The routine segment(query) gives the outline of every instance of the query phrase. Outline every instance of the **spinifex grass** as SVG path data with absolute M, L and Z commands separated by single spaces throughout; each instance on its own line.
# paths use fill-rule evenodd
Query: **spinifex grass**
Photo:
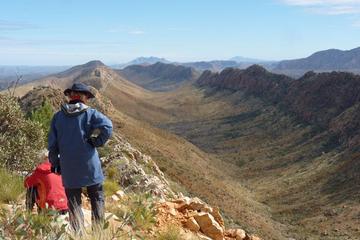
M 0 169 L 0 183 L 1 181 L 0 188 L 0 193 L 1 191 L 0 198 L 0 203 L 5 203 L 16 202 L 21 194 L 22 194 L 24 190 L 23 181 L 22 177 L 18 176 L 7 171 L 3 169 Z

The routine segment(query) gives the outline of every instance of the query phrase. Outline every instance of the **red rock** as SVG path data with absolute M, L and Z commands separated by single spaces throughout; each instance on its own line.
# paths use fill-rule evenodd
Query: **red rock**
M 197 223 L 199 224 L 201 232 L 203 232 L 206 236 L 210 237 L 215 240 L 224 240 L 224 232 L 222 227 L 216 221 L 213 216 L 208 213 L 200 213 L 194 217 Z
M 196 232 L 200 231 L 200 227 L 199 225 L 193 217 L 192 217 L 188 219 L 184 225 L 185 225 L 185 227 L 192 231 Z

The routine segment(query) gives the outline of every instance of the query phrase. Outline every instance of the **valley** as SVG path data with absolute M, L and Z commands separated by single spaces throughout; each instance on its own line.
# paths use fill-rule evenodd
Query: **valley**
M 359 194 L 357 185 L 352 183 L 360 181 L 357 172 L 358 164 L 354 162 L 358 159 L 356 134 L 343 135 L 344 131 L 334 128 L 336 120 L 348 111 L 353 112 L 340 120 L 347 122 L 347 126 L 357 133 L 358 129 L 354 124 L 358 118 L 352 109 L 358 106 L 357 94 L 360 82 L 357 76 L 345 73 L 319 74 L 309 74 L 297 82 L 280 75 L 272 75 L 264 70 L 251 68 L 243 77 L 241 71 L 233 74 L 220 73 L 219 78 L 214 80 L 204 72 L 197 82 L 204 80 L 209 84 L 195 84 L 181 88 L 175 91 L 156 96 L 148 101 L 164 109 L 175 117 L 166 122 L 152 119 L 142 116 L 143 120 L 150 122 L 154 125 L 180 135 L 206 152 L 215 156 L 224 162 L 232 164 L 231 178 L 240 183 L 253 193 L 256 201 L 265 204 L 272 219 L 286 225 L 285 236 L 302 239 L 301 234 L 323 239 L 351 239 L 359 237 L 356 223 L 359 212 L 356 200 Z M 337 95 L 330 89 L 336 87 Z M 228 212 L 234 218 L 238 217 L 234 213 Z M 307 95 L 301 95 L 309 91 L 313 93 Z M 337 237 L 327 236 L 331 232 Z M 329 216 L 329 212 L 337 212 L 333 215 Z M 279 84 L 284 87 L 278 89 Z M 333 227 L 337 225 L 335 233 Z M 301 86 L 302 90 L 296 90 Z M 350 141 L 353 145 L 349 146 Z

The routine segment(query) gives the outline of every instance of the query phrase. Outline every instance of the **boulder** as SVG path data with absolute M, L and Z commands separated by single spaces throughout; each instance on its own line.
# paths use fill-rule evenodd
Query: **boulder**
M 246 234 L 246 238 L 245 236 L 244 240 L 260 240 L 262 239 L 254 235 L 250 235 Z
M 192 217 L 188 219 L 184 225 L 185 225 L 185 227 L 192 231 L 196 232 L 200 231 L 200 227 L 199 225 L 193 217 Z
M 246 232 L 244 230 L 240 229 L 228 229 L 227 231 L 226 229 L 225 235 L 231 238 L 235 238 L 237 240 L 244 240 L 246 237 Z
M 183 212 L 186 210 L 199 211 L 203 212 L 212 213 L 213 211 L 213 209 L 197 197 L 193 198 L 184 197 L 184 198 L 177 200 L 176 200 L 173 202 L 178 204 L 177 210 L 181 212 Z
M 191 199 L 191 201 L 188 207 L 190 209 L 196 211 L 198 211 L 202 209 L 207 209 L 209 208 L 206 203 L 205 203 L 201 200 L 199 198 L 195 197 L 196 198 Z
M 198 213 L 200 214 L 194 216 L 194 218 L 200 227 L 201 232 L 203 232 L 206 236 L 210 237 L 215 240 L 224 240 L 224 233 L 223 229 L 219 224 L 214 218 L 211 214 L 207 213 Z

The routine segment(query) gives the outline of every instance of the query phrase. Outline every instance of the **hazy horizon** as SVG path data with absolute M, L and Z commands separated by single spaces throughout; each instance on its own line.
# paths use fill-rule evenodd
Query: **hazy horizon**
M 2 57 L 0 65 L 46 66 L 67 66 L 80 64 L 93 60 L 100 60 L 107 64 L 118 64 L 127 62 L 142 56 L 154 56 L 177 62 L 217 60 L 225 60 L 236 56 L 273 61 L 306 57 L 317 51 L 332 49 L 350 50 L 359 46 L 360 28 L 360 0 L 275 0 L 239 1 L 233 0 L 225 1 L 185 1 L 169 2 L 164 0 L 152 1 L 120 1 L 110 0 L 105 2 L 61 0 L 48 1 L 40 0 L 35 2 L 28 0 L 21 0 L 14 2 L 3 2 L 0 11 L 0 53 Z

